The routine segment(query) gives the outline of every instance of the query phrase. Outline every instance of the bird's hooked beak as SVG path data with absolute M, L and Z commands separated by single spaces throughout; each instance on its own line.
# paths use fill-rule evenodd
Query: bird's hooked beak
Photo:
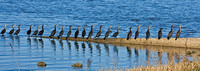
M 149 28 L 151 27 L 153 26 L 149 26 Z

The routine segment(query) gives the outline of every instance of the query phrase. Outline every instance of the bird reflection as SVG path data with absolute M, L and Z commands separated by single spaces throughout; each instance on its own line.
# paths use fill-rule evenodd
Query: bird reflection
M 39 38 L 39 43 L 43 44 L 42 45 L 42 50 L 44 47 L 44 42 L 42 38 L 40 40 Z
M 21 37 L 17 36 L 15 38 L 18 42 L 17 41 L 19 47 L 20 45 L 20 38 Z
M 85 49 L 86 47 L 84 41 L 82 44 L 83 52 L 84 55 L 85 53 Z
M 175 62 L 178 63 L 180 62 L 180 57 L 177 52 L 176 54 L 175 52 Z
M 60 46 L 61 46 L 61 50 L 65 49 L 63 48 L 63 44 L 62 40 L 59 40 Z
M 79 52 L 79 46 L 77 41 L 75 41 L 74 43 L 75 45 L 75 49 L 76 47 L 77 52 Z
M 90 48 L 91 57 L 92 55 L 93 52 L 92 51 L 92 45 L 89 41 L 88 43 L 88 47 Z
M 101 56 L 101 53 L 100 44 L 97 44 L 96 47 L 97 48 L 99 52 L 99 56 Z
M 148 66 L 150 65 L 149 61 L 150 63 L 149 58 L 149 51 L 150 50 L 146 49 L 146 59 L 148 63 L 147 62 Z
M 30 46 L 31 49 L 31 40 L 29 36 L 27 39 L 28 46 L 29 44 Z
M 118 50 L 117 46 L 114 46 L 113 50 L 116 54 L 117 52 L 117 57 L 118 55 Z
M 158 52 L 158 55 L 159 59 L 158 64 L 160 64 L 161 66 L 162 60 L 162 52 Z
M 50 40 L 52 45 L 54 48 L 54 52 L 56 52 L 56 44 L 54 40 L 55 39 L 51 40 Z
M 135 49 L 135 52 L 137 59 L 139 55 L 138 53 L 138 49 Z
M 127 49 L 128 55 L 130 58 L 132 54 L 131 52 L 131 48 L 129 47 L 125 48 Z
M 109 57 L 109 48 L 108 44 L 104 44 L 104 46 Z
M 87 62 L 87 67 L 90 68 L 92 63 L 91 59 L 88 59 Z

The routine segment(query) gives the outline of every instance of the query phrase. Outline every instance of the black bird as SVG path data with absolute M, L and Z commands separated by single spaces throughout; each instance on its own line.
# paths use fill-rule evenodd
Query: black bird
M 171 30 L 168 34 L 167 40 L 168 38 L 168 41 L 171 37 L 173 33 L 173 29 L 174 25 L 172 25 L 171 28 Z
M 1 34 L 4 34 L 6 31 L 6 27 L 7 23 L 6 25 L 5 23 L 4 28 L 1 32 Z
M 13 29 L 8 33 L 11 34 L 14 32 L 14 26 L 16 25 L 13 25 L 12 27 Z
M 39 35 L 43 35 L 44 31 L 44 26 L 46 25 L 42 25 L 42 30 L 37 34 Z
M 31 33 L 31 27 L 34 25 L 30 25 L 30 27 L 28 31 L 27 30 L 27 35 L 30 35 Z
M 64 33 L 64 27 L 66 26 L 62 26 L 62 29 L 59 34 L 58 38 L 60 38 Z
M 87 39 L 90 38 L 91 38 L 91 37 L 93 33 L 93 28 L 92 28 L 94 25 L 91 26 L 91 31 L 90 31 L 88 36 Z
M 146 33 L 146 40 L 150 37 L 150 33 L 149 28 L 152 26 L 148 26 L 148 29 Z
M 99 32 L 96 34 L 95 38 L 100 36 L 101 34 L 101 30 L 102 26 L 101 24 Z
M 82 33 L 82 38 L 84 38 L 86 34 L 86 29 L 85 31 L 86 27 L 85 25 L 83 32 Z
M 79 34 L 79 30 L 80 26 L 78 26 L 76 33 L 75 31 L 75 36 L 74 36 L 77 40 L 77 38 Z
M 71 30 L 72 25 L 70 25 L 69 30 L 68 34 L 67 32 L 67 37 L 65 38 L 68 38 L 71 34 L 72 31 Z
M 135 33 L 135 38 L 136 40 L 139 35 L 139 28 L 142 26 L 140 25 L 139 24 L 137 31 Z
M 57 26 L 59 25 L 55 25 L 54 28 L 54 30 L 52 31 L 50 36 L 48 36 L 52 38 L 52 35 L 53 37 L 56 33 L 56 26 Z
M 127 39 L 128 41 L 130 37 L 131 39 L 132 33 L 132 29 L 131 31 L 132 27 L 130 27 L 129 30 L 130 30 L 127 36 Z
M 39 25 L 38 24 L 37 28 L 32 35 L 37 35 L 39 27 L 41 26 Z
M 14 32 L 16 33 L 13 34 L 18 35 L 20 31 L 20 26 L 22 25 L 18 25 L 18 30 Z
M 158 33 L 158 39 L 162 38 L 162 32 L 163 28 L 160 28 L 160 31 Z
M 105 34 L 104 40 L 108 37 L 110 32 L 111 32 L 110 29 L 112 26 L 110 26 L 108 30 Z
M 119 33 L 119 28 L 121 27 L 117 27 L 117 32 L 114 33 L 112 37 L 117 37 L 117 36 Z
M 175 40 L 177 40 L 177 37 L 178 39 L 181 33 L 181 27 L 183 26 L 179 26 L 179 30 L 177 31 Z

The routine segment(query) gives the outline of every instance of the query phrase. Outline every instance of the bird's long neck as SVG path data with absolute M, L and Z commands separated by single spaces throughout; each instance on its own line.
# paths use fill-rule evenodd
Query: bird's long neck
M 6 26 L 4 26 L 4 29 L 6 29 Z
M 138 32 L 139 30 L 139 26 L 137 30 Z
M 130 30 L 129 28 L 130 32 L 132 32 L 131 27 Z
M 117 32 L 119 32 L 119 28 L 117 28 Z
M 100 26 L 100 30 L 101 32 L 101 28 Z
M 93 28 L 91 26 L 91 31 L 93 31 Z
M 56 26 L 54 28 L 56 31 Z
M 20 29 L 20 26 L 18 26 L 18 29 Z
M 77 31 L 79 31 L 79 28 L 77 28 Z
M 42 30 L 44 30 L 44 26 L 42 26 Z
M 69 28 L 70 30 L 71 32 L 71 27 Z
M 181 31 L 181 27 L 179 27 L 179 31 Z
M 64 27 L 62 27 L 62 30 L 64 30 Z
M 14 29 L 14 26 L 11 27 Z
M 173 27 L 171 27 L 171 31 L 173 31 Z
M 40 27 L 37 27 L 37 31 L 39 28 Z
M 30 25 L 30 29 L 31 31 L 31 27 Z
M 110 30 L 110 26 L 108 30 L 109 32 Z

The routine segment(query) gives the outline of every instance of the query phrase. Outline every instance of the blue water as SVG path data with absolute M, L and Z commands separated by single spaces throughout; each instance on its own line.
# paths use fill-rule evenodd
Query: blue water
M 200 2 L 197 0 L 178 0 L 174 1 L 170 0 L 159 1 L 155 0 L 141 0 L 143 1 L 135 0 L 57 0 L 48 0 L 44 1 L 36 0 L 0 0 L 0 30 L 4 29 L 3 28 L 4 24 L 8 24 L 7 29 L 5 36 L 0 36 L 1 40 L 0 43 L 0 70 L 18 70 L 17 64 L 19 64 L 19 68 L 25 70 L 78 70 L 96 70 L 105 69 L 110 67 L 119 69 L 122 68 L 130 68 L 142 65 L 141 61 L 147 62 L 146 58 L 146 50 L 138 49 L 138 58 L 134 48 L 129 50 L 125 47 L 115 47 L 109 44 L 99 44 L 95 43 L 79 42 L 63 40 L 61 44 L 60 40 L 54 40 L 35 38 L 29 38 L 26 36 L 26 32 L 29 28 L 29 25 L 34 25 L 32 32 L 35 30 L 37 25 L 45 25 L 45 31 L 44 36 L 49 36 L 51 31 L 53 30 L 54 25 L 58 24 L 57 31 L 58 33 L 61 29 L 61 26 L 65 25 L 65 32 L 63 36 L 65 37 L 68 31 L 69 25 L 73 25 L 72 30 L 72 37 L 75 31 L 78 26 L 81 26 L 80 31 L 82 31 L 84 26 L 87 26 L 86 33 L 87 31 L 87 37 L 91 25 L 95 25 L 93 37 L 99 30 L 99 26 L 103 24 L 102 31 L 102 38 L 110 25 L 112 26 L 111 31 L 115 32 L 117 27 L 120 26 L 120 33 L 117 38 L 125 38 L 129 30 L 129 27 L 133 27 L 133 32 L 135 32 L 138 25 L 141 25 L 139 38 L 144 38 L 146 33 L 147 27 L 151 25 L 153 26 L 150 29 L 151 34 L 150 38 L 156 38 L 159 28 L 164 28 L 163 33 L 163 37 L 166 37 L 169 31 L 171 25 L 175 25 L 174 29 L 174 33 L 171 37 L 175 37 L 175 34 L 178 29 L 178 26 L 182 25 L 182 32 L 180 37 L 200 37 L 199 31 L 198 31 L 200 20 Z M 21 24 L 21 31 L 18 36 L 11 36 L 7 33 L 13 28 L 11 28 L 13 24 L 18 25 Z M 72 63 L 81 62 L 85 66 L 81 69 L 78 69 L 71 67 Z M 37 67 L 36 63 L 39 61 L 44 61 L 48 63 L 47 67 L 43 68 Z M 168 61 L 166 53 L 163 52 L 163 63 Z M 9 45 L 9 41 L 13 45 L 15 57 L 13 57 L 13 52 Z M 149 51 L 153 54 L 152 57 L 157 54 L 157 52 Z M 158 58 L 152 61 L 156 61 L 160 57 L 155 57 Z M 85 45 L 86 49 L 81 45 Z M 113 61 L 117 61 L 115 65 Z M 153 66 L 156 63 L 152 62 Z M 71 43 L 71 48 L 70 45 L 68 43 Z M 17 30 L 17 26 L 15 27 Z

